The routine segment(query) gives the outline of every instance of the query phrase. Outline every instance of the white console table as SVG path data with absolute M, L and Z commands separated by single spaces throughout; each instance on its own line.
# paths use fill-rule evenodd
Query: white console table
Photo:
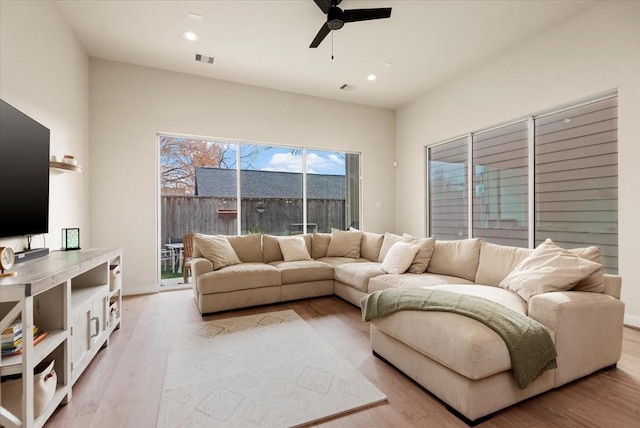
M 15 416 L 1 405 L 4 397 L 0 396 L 0 425 L 8 427 L 42 427 L 59 405 L 70 400 L 72 396 L 72 386 L 100 349 L 108 344 L 109 336 L 121 323 L 122 292 L 119 273 L 122 268 L 122 249 L 85 249 L 74 251 L 55 251 L 44 257 L 13 266 L 17 276 L 0 278 L 0 332 L 21 319 L 23 338 L 22 354 L 0 357 L 0 377 L 22 375 L 22 413 Z M 44 411 L 35 418 L 34 411 L 34 367 L 44 360 L 55 360 L 54 368 L 57 375 L 56 393 Z M 33 345 L 33 325 L 48 335 L 37 345 Z

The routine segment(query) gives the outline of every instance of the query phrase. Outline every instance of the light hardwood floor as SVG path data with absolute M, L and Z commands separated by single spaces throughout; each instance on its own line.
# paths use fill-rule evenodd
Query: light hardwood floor
M 177 326 L 203 320 L 197 310 L 191 289 L 125 298 L 123 305 L 123 326 L 112 335 L 109 346 L 100 352 L 73 388 L 73 398 L 68 405 L 60 407 L 45 426 L 49 428 L 94 427 L 154 427 L 156 423 L 170 340 Z M 443 404 L 396 369 L 372 355 L 369 345 L 369 325 L 361 321 L 360 310 L 336 297 L 327 297 L 227 312 L 203 318 L 207 320 L 288 309 L 293 309 L 331 345 L 354 365 L 388 397 L 388 402 L 323 422 L 320 427 L 466 427 L 463 423 L 446 410 Z M 496 427 L 640 427 L 640 331 L 625 328 L 622 357 L 616 369 L 602 371 L 499 412 L 478 427 Z

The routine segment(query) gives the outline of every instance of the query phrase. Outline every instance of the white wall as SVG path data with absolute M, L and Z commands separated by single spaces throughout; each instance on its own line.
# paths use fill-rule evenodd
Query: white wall
M 83 174 L 50 172 L 50 201 L 49 232 L 46 236 L 46 246 L 52 249 L 59 249 L 61 245 L 61 227 L 81 227 L 81 246 L 90 243 L 88 186 L 90 169 L 88 128 L 89 120 L 89 59 L 54 5 L 48 2 L 31 1 L 1 1 L 0 6 L 0 98 L 50 129 L 50 153 L 59 157 L 68 154 L 75 155 L 84 170 Z M 26 241 L 23 237 L 0 240 L 0 245 L 13 247 L 17 251 L 23 250 Z M 44 247 L 43 236 L 35 236 L 31 247 Z M 0 192 L 0 206 L 10 201 L 2 201 Z
M 396 230 L 423 236 L 426 231 L 424 146 L 472 131 L 497 124 L 608 90 L 617 88 L 619 97 L 619 271 L 623 279 L 622 298 L 626 305 L 626 322 L 640 327 L 640 270 L 637 266 L 637 258 L 640 253 L 640 228 L 637 218 L 640 208 L 638 168 L 640 164 L 640 3 L 606 1 L 571 21 L 464 75 L 426 94 L 396 113 L 396 150 L 399 163 L 396 179 Z
M 105 247 L 124 246 L 123 286 L 125 294 L 155 291 L 158 271 L 157 256 L 160 245 L 157 235 L 158 203 L 158 132 L 173 133 L 361 152 L 363 176 L 363 229 L 380 232 L 393 229 L 395 222 L 394 194 L 395 188 L 393 163 L 395 130 L 393 111 L 338 102 L 104 60 L 91 59 L 90 65 L 91 202 L 92 245 Z

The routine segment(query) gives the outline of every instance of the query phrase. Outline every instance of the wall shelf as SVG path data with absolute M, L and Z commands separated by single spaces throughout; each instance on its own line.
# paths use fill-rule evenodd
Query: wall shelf
M 79 166 L 70 164 L 63 162 L 58 162 L 50 161 L 49 164 L 50 169 L 52 169 L 59 172 L 81 172 L 82 168 Z

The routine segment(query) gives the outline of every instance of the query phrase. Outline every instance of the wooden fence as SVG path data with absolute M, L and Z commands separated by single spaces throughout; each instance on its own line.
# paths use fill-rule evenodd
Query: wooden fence
M 233 235 L 237 234 L 237 199 L 188 196 L 162 196 L 161 201 L 161 242 L 168 243 L 170 239 L 180 238 L 186 233 L 196 233 Z M 303 219 L 303 201 L 299 199 L 242 199 L 241 212 L 242 233 L 266 233 L 274 235 L 288 235 L 302 232 Z M 345 225 L 345 200 L 308 199 L 308 231 L 329 232 L 332 227 L 344 229 Z

